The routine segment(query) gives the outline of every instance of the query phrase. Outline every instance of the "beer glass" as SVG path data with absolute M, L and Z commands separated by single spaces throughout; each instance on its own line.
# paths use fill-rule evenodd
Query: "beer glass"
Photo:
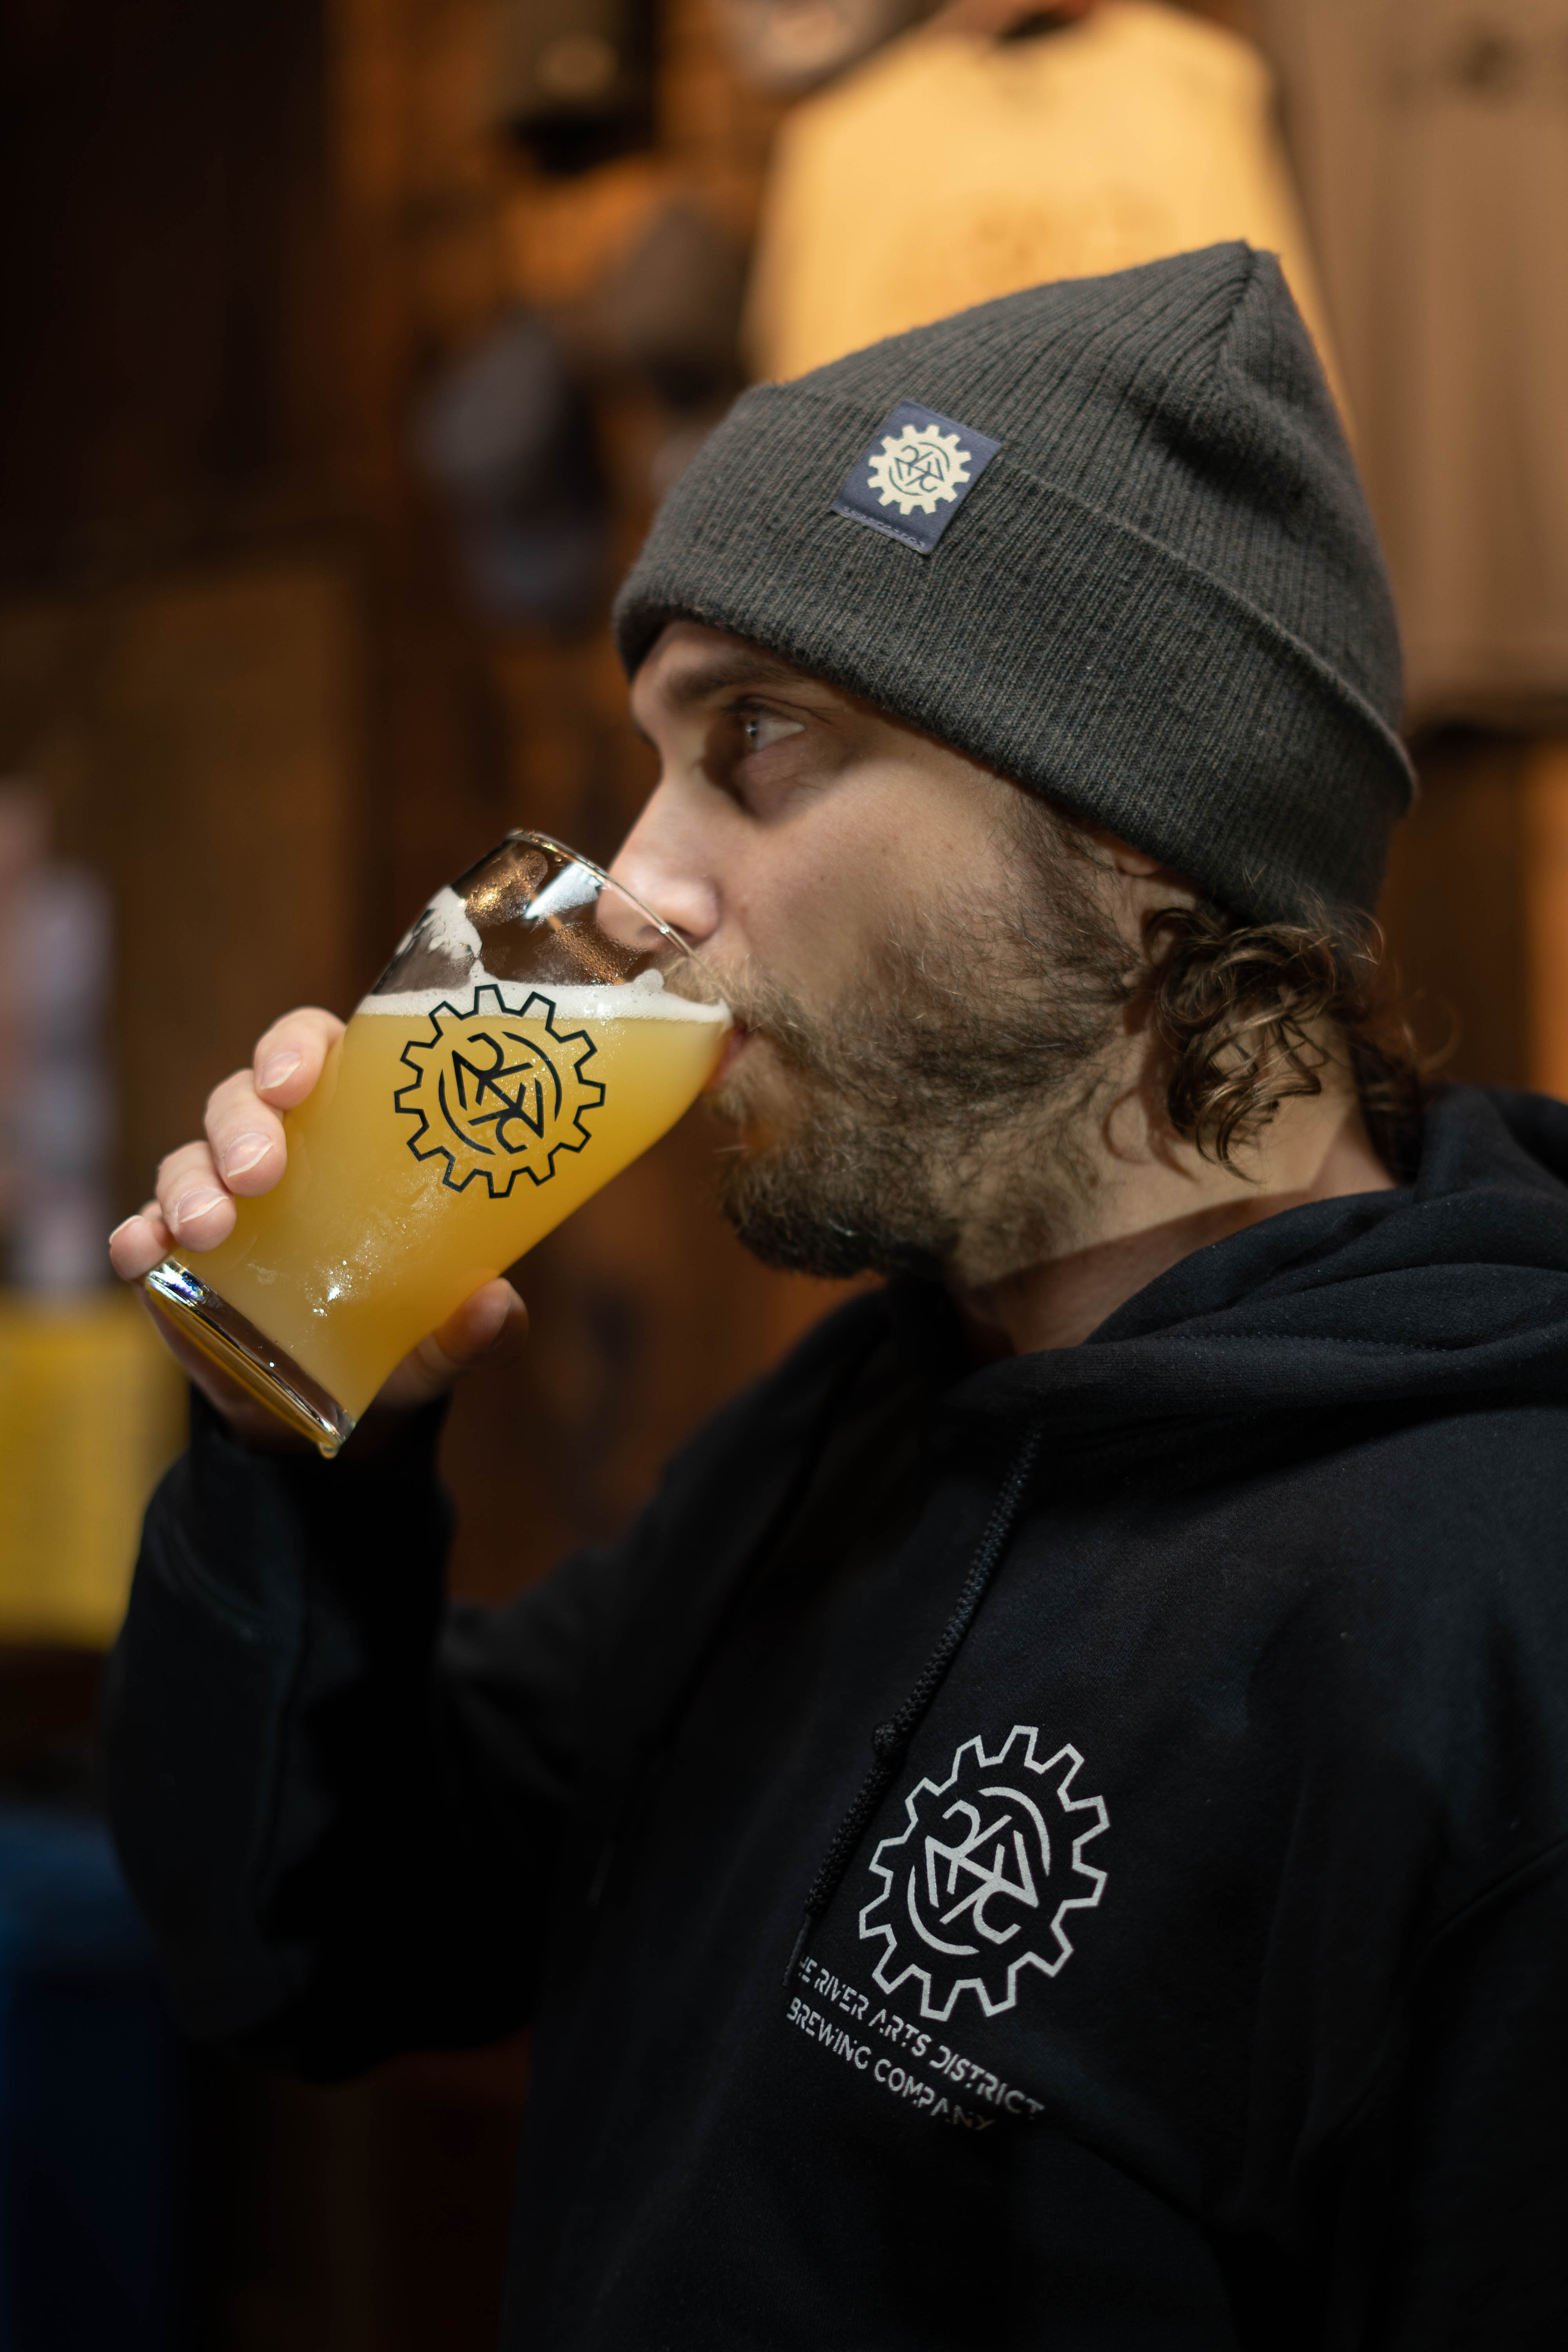
M 731 1019 L 715 982 L 679 935 L 595 866 L 542 834 L 516 833 L 430 902 L 353 1016 L 306 1102 L 285 1115 L 288 1168 L 274 1191 L 239 1202 L 231 1237 L 204 1253 L 176 1247 L 144 1280 L 159 1307 L 203 1350 L 328 1457 L 336 1454 L 395 1365 L 479 1286 L 512 1263 L 674 1124 L 714 1072 Z

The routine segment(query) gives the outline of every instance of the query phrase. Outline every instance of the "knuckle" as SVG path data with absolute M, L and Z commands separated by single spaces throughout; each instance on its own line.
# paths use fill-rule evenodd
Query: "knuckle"
M 159 1166 L 156 1187 L 158 1201 L 162 1203 L 168 1200 L 172 1192 L 187 1185 L 193 1175 L 210 1179 L 214 1172 L 211 1156 L 205 1145 L 191 1143 L 168 1155 Z
M 321 1031 L 334 1024 L 335 1017 L 323 1008 L 311 1005 L 296 1006 L 279 1018 L 267 1031 L 261 1042 L 262 1045 L 271 1048 L 285 1039 L 293 1044 L 300 1043 L 301 1038 L 313 1042 Z

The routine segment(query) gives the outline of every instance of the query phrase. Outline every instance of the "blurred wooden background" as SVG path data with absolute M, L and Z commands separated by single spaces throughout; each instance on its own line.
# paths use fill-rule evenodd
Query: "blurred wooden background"
M 7 134 L 0 158 L 14 357 L 0 440 L 0 767 L 48 783 L 64 850 L 109 874 L 120 924 L 121 1209 L 138 1203 L 159 1153 L 196 1128 L 205 1092 L 287 1003 L 319 1000 L 346 1012 L 424 899 L 515 823 L 541 823 L 595 855 L 611 852 L 652 780 L 647 755 L 625 725 L 623 681 L 601 628 L 563 639 L 491 632 L 470 617 L 411 455 L 412 415 L 421 389 L 513 301 L 572 302 L 633 233 L 657 189 L 688 185 L 742 233 L 756 198 L 771 110 L 724 80 L 699 0 L 681 0 L 668 23 L 660 152 L 564 183 L 539 180 L 493 131 L 487 97 L 490 12 L 481 0 L 247 0 L 215 10 L 172 0 L 117 11 L 95 0 L 37 0 L 2 34 Z M 529 1270 L 536 1339 L 516 1374 L 477 1384 L 455 1412 L 449 1460 L 466 1510 L 457 1575 L 466 1590 L 498 1594 L 546 1567 L 568 1540 L 619 1524 L 683 1430 L 821 1309 L 822 1287 L 765 1276 L 734 1246 L 710 1206 L 700 1118 L 542 1249 Z M 624 555 L 646 525 L 660 420 L 631 397 L 600 419 Z
M 411 455 L 411 415 L 421 390 L 510 303 L 575 301 L 665 189 L 693 189 L 742 236 L 755 203 L 772 111 L 728 81 L 697 0 L 678 0 L 664 26 L 658 153 L 558 184 L 539 179 L 494 132 L 487 100 L 490 15 L 483 0 L 20 0 L 0 26 L 0 231 L 10 320 L 0 410 L 0 769 L 47 782 L 62 849 L 109 877 L 119 926 L 120 1211 L 139 1203 L 159 1153 L 196 1128 L 205 1091 L 287 1003 L 321 1000 L 346 1013 L 423 900 L 515 823 L 538 822 L 600 856 L 611 852 L 652 779 L 602 628 L 563 639 L 489 632 L 470 616 Z M 521 2050 L 408 2062 L 340 2093 L 265 2084 L 194 2060 L 187 2339 L 205 2351 L 372 2352 L 490 2345 L 525 2057 Z M 708 1137 L 697 1117 L 540 1250 L 528 1271 L 534 1339 L 515 1370 L 476 1380 L 455 1409 L 446 1455 L 463 1516 L 454 1580 L 495 1598 L 543 1571 L 569 1544 L 623 1523 L 680 1436 L 822 1310 L 827 1287 L 767 1276 L 736 1247 L 710 1202 Z M 599 417 L 623 557 L 645 528 L 661 419 L 633 394 Z M 37 1670 L 5 1680 L 0 1711 L 18 1755 L 40 1748 Z M 50 1738 L 79 1730 L 93 1682 L 86 1664 L 48 1680 Z
M 776 110 L 731 79 L 699 0 L 670 0 L 662 22 L 657 153 L 552 183 L 509 152 L 490 123 L 487 0 L 14 0 L 0 26 L 0 205 L 8 352 L 0 400 L 0 767 L 47 783 L 63 848 L 110 878 L 119 918 L 120 1210 L 140 1202 L 157 1154 L 195 1129 L 205 1092 L 283 1005 L 313 998 L 345 1012 L 424 898 L 515 823 L 540 823 L 595 855 L 609 854 L 652 780 L 602 627 L 564 638 L 496 632 L 472 617 L 411 453 L 410 418 L 423 389 L 512 302 L 569 308 L 630 239 L 659 191 L 689 190 L 739 237 L 750 227 Z M 310 2095 L 201 2071 L 190 2341 L 216 2351 L 384 2352 L 489 2344 L 524 2057 L 517 2052 L 408 2062 L 346 2092 Z M 765 1275 L 734 1245 L 709 1200 L 710 1141 L 697 1115 L 538 1251 L 526 1271 L 535 1336 L 516 1370 L 474 1381 L 454 1412 L 446 1456 L 463 1514 L 455 1579 L 466 1591 L 500 1598 L 578 1541 L 622 1524 L 681 1434 L 823 1309 L 830 1287 Z M 1563 754 L 1508 733 L 1468 731 L 1422 747 L 1425 797 L 1402 842 L 1387 908 L 1391 938 L 1459 1076 L 1568 1087 Z M 648 399 L 623 390 L 597 417 L 622 557 L 646 525 L 661 422 Z M 1215 0 L 1207 13 L 1245 23 L 1245 0 Z

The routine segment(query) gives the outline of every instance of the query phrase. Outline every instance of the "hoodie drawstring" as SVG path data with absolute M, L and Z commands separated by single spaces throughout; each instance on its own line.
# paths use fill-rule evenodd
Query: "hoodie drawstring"
M 783 1980 L 788 1990 L 813 1930 L 833 1899 L 859 1843 L 886 1791 L 900 1772 L 910 1744 L 946 1676 L 973 1624 L 1015 1527 L 1041 1444 L 1043 1431 L 1037 1425 L 1026 1437 L 997 1496 L 956 1604 L 923 1670 L 895 1715 L 870 1733 L 874 1763 L 833 1839 L 807 1894 L 803 1920 Z

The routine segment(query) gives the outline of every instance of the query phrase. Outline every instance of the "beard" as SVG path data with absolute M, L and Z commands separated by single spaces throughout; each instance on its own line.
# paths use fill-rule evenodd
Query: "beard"
M 1056 1253 L 1089 1176 L 1083 1144 L 1130 988 L 1128 945 L 1094 895 L 1087 865 L 1061 844 L 1055 818 L 1041 847 L 1037 810 L 1016 898 L 987 907 L 924 908 L 885 933 L 836 1003 L 817 1009 L 773 980 L 742 977 L 725 992 L 752 1036 L 734 1072 L 707 1097 L 711 1110 L 742 1133 L 721 1160 L 721 1206 L 742 1243 L 768 1265 L 823 1276 L 909 1274 L 984 1284 Z

